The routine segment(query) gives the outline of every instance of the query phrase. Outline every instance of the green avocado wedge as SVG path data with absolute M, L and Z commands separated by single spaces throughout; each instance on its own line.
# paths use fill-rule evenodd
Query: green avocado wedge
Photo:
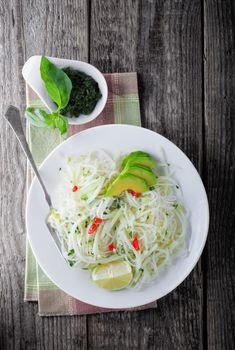
M 146 181 L 146 182 L 149 186 L 153 186 L 156 184 L 157 180 L 157 178 L 155 174 L 148 168 L 143 166 L 130 164 L 128 163 L 121 174 L 125 174 L 128 173 L 136 176 Z
M 128 160 L 126 164 L 126 166 L 135 165 L 143 166 L 151 169 L 156 167 L 156 161 L 152 158 L 149 156 L 139 156 L 137 157 L 133 157 Z
M 113 196 L 119 196 L 123 191 L 128 190 L 132 190 L 140 193 L 148 191 L 149 188 L 147 184 L 143 179 L 131 174 L 127 173 L 122 174 L 122 172 L 117 178 L 108 188 L 106 194 L 106 196 L 112 197 Z
M 123 158 L 122 163 L 122 167 L 126 167 L 125 166 L 129 160 L 133 159 L 131 158 L 142 157 L 146 157 L 151 158 L 149 154 L 145 152 L 141 151 L 134 151 L 136 152 L 132 152 L 128 154 L 128 155 Z

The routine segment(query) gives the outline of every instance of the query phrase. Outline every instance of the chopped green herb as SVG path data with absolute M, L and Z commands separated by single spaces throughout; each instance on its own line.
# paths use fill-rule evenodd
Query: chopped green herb
M 70 266 L 72 267 L 76 262 L 71 260 L 68 260 Z
M 145 269 L 141 268 L 138 270 L 143 273 L 145 271 L 143 270 Z
M 156 187 L 152 186 L 148 189 L 151 191 L 153 191 L 155 188 Z
M 76 252 L 74 251 L 76 250 L 72 249 L 68 252 L 68 256 L 70 256 L 74 254 Z
M 121 253 L 121 249 L 122 248 L 118 247 L 116 249 L 116 254 L 120 254 Z
M 171 205 L 176 209 L 177 209 L 178 205 L 178 203 L 175 203 Z
M 82 200 L 87 200 L 88 198 L 89 197 L 85 194 L 84 193 L 81 197 Z
M 176 185 L 176 188 L 179 189 L 179 187 L 180 186 Z
M 94 109 L 98 101 L 102 95 L 101 95 L 98 83 L 90 76 L 82 72 L 73 69 L 68 67 L 63 69 L 63 72 L 68 76 L 72 83 L 72 88 L 69 101 L 65 108 L 61 112 L 64 116 L 69 117 L 77 117 L 81 114 L 87 115 L 91 113 Z

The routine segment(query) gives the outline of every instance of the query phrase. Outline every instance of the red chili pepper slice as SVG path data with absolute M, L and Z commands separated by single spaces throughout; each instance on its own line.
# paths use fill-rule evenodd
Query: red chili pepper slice
M 95 217 L 93 221 L 95 224 L 99 224 L 103 222 L 103 219 L 99 218 L 100 217 Z
M 75 192 L 79 189 L 78 186 L 74 185 L 73 189 L 72 187 L 72 192 Z
M 139 240 L 138 242 L 138 238 L 136 235 L 133 241 L 132 242 L 132 246 L 136 249 L 134 250 L 139 251 L 140 249 Z
M 97 229 L 97 225 L 94 223 L 92 224 L 91 224 L 88 230 L 88 234 L 90 234 L 94 233 Z
M 129 190 L 127 191 L 133 195 L 131 196 L 133 196 L 137 198 L 141 196 L 141 193 L 133 191 L 134 190 Z
M 115 250 L 116 247 L 113 243 L 108 246 L 108 250 L 111 251 Z

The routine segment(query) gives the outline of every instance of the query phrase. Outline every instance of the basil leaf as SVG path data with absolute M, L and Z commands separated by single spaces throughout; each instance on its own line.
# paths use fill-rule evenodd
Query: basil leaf
M 30 107 L 29 106 L 26 110 L 25 114 L 26 118 L 30 121 L 30 123 L 38 127 L 45 127 L 50 129 L 54 129 L 57 128 L 60 130 L 61 134 L 65 134 L 67 132 L 68 126 L 67 119 L 62 116 L 57 112 L 56 112 L 49 114 L 44 111 L 44 110 L 36 108 Z
M 70 97 L 72 86 L 71 80 L 69 78 L 66 73 L 65 73 L 51 62 L 44 56 L 42 56 L 41 61 L 40 68 L 41 76 L 45 84 L 46 89 L 48 93 L 51 98 L 57 105 L 59 110 L 63 108 L 68 104 Z
M 30 122 L 32 124 L 38 127 L 49 127 L 50 129 L 50 125 L 47 123 L 48 115 L 44 110 L 38 108 L 28 107 L 25 112 L 25 116 Z
M 59 129 L 61 133 L 61 135 L 66 133 L 68 128 L 68 124 L 67 119 L 62 116 L 59 114 L 58 113 L 54 120 L 54 127 Z
M 48 127 L 57 128 L 60 130 L 61 134 L 65 134 L 67 132 L 68 126 L 67 119 L 65 118 L 57 112 L 55 112 L 51 114 L 48 114 L 46 119 L 45 122 L 47 123 Z

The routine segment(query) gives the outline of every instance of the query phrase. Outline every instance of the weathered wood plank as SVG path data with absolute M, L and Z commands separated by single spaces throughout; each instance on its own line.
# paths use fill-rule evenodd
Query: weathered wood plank
M 25 242 L 24 225 L 25 181 L 26 162 L 12 133 L 0 117 L 0 179 L 1 204 L 0 209 L 0 299 L 0 349 L 33 349 L 37 348 L 58 349 L 87 349 L 86 332 L 86 317 L 58 317 L 42 318 L 37 315 L 37 305 L 23 302 Z M 1 93 L 0 106 L 0 114 L 3 114 L 8 104 L 12 103 L 20 107 L 23 112 L 25 105 L 25 85 L 21 73 L 22 66 L 25 60 L 32 55 L 44 53 L 48 55 L 87 60 L 88 56 L 88 32 L 87 21 L 88 17 L 86 0 L 46 1 L 13 1 L 0 1 L 0 42 L 1 46 L 0 57 L 0 89 Z
M 205 23 L 204 22 L 205 52 L 204 68 L 205 72 L 205 119 L 206 123 L 205 134 L 205 182 L 209 196 L 211 217 L 210 222 L 210 229 L 207 246 L 206 272 L 207 290 L 206 296 L 208 349 L 235 349 L 235 335 L 234 331 L 235 317 L 234 309 L 235 269 L 234 249 L 235 245 L 234 237 L 235 209 L 234 201 L 235 195 L 234 179 L 235 169 L 234 157 L 235 153 L 234 137 L 235 133 L 234 115 L 235 109 L 235 7 L 234 1 L 215 1 L 207 0 L 204 5 Z
M 168 349 L 203 348 L 202 272 L 200 264 L 185 282 L 174 292 L 159 302 L 159 309 L 132 313 L 98 315 L 88 316 L 88 331 L 86 325 L 87 317 L 65 317 L 41 318 L 37 316 L 37 305 L 23 303 L 23 289 L 25 244 L 24 225 L 25 179 L 25 160 L 12 134 L 0 117 L 0 191 L 1 195 L 0 214 L 0 349 L 50 348 L 63 349 L 87 348 L 86 336 L 88 332 L 88 347 L 96 349 L 112 348 L 151 349 Z M 123 71 L 138 70 L 139 79 L 143 125 L 159 132 L 171 139 L 185 151 L 200 170 L 203 152 L 202 135 L 202 69 L 201 4 L 199 0 L 191 1 L 113 1 L 91 0 L 90 59 L 102 71 Z M 207 319 L 204 328 L 205 344 L 209 349 L 234 348 L 234 343 L 232 303 L 234 299 L 234 258 L 231 214 L 234 215 L 234 183 L 232 175 L 234 171 L 234 125 L 233 121 L 234 103 L 234 28 L 235 8 L 232 1 L 215 1 L 207 0 L 204 5 L 204 25 L 205 59 L 204 63 L 205 85 L 205 146 L 206 154 L 203 173 L 210 199 L 211 213 L 211 227 L 205 260 L 204 280 L 208 289 L 204 290 L 206 298 L 204 313 Z M 0 1 L 0 72 L 0 113 L 4 112 L 8 103 L 13 102 L 23 110 L 25 102 L 24 83 L 20 73 L 23 63 L 30 55 L 45 53 L 49 55 L 85 59 L 89 58 L 88 45 L 88 1 L 83 0 L 63 1 Z
M 202 40 L 201 30 L 202 10 L 200 1 L 112 1 L 92 0 L 91 7 L 90 61 L 100 69 L 105 72 L 138 70 L 139 80 L 142 117 L 144 126 L 157 131 L 170 139 L 183 149 L 197 167 L 201 164 L 202 148 Z M 203 330 L 202 310 L 203 304 L 202 283 L 202 273 L 200 263 L 187 280 L 174 292 L 159 302 L 158 310 L 150 310 L 141 312 L 92 316 L 88 317 L 88 343 L 90 348 L 101 349 L 117 349 L 121 348 L 134 349 L 200 349 L 203 345 Z

